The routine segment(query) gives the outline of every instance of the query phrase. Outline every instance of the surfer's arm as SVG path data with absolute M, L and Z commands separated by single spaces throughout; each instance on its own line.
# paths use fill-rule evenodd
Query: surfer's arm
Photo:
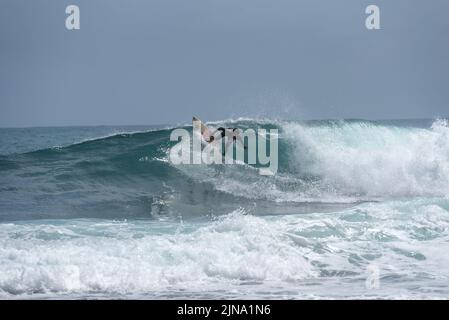
M 222 139 L 223 138 L 220 130 L 216 130 L 210 135 L 214 137 L 213 140 L 214 141 L 218 141 Z

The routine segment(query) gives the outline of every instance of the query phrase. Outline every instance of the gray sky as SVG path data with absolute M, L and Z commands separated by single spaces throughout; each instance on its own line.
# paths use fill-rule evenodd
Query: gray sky
M 449 1 L 445 0 L 371 0 L 112 0 L 33 0 L 0 0 L 0 126 L 42 126 L 176 123 L 189 121 L 193 114 L 209 121 L 241 116 L 299 119 L 354 118 L 380 119 L 395 118 L 428 118 L 449 116 Z M 81 13 L 81 30 L 69 31 L 65 29 L 65 7 L 70 4 L 79 5 Z M 381 30 L 370 31 L 365 28 L 365 7 L 370 4 L 379 5 L 381 12 Z

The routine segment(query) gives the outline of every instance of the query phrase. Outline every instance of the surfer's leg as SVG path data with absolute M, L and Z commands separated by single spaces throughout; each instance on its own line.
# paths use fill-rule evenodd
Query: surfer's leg
M 244 142 L 240 134 L 240 132 L 237 132 L 234 136 L 234 140 L 239 142 L 244 149 L 246 150 L 247 148 L 244 144 Z

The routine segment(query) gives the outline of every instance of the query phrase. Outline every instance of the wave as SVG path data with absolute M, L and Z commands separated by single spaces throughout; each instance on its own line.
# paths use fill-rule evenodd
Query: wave
M 302 173 L 320 177 L 321 182 L 342 193 L 352 195 L 383 198 L 388 197 L 433 196 L 449 196 L 449 129 L 447 120 L 437 120 L 428 128 L 384 125 L 370 122 L 350 122 L 342 121 L 330 123 L 325 126 L 303 126 L 295 124 L 289 124 L 284 127 L 285 135 L 293 142 L 294 154 L 290 168 Z
M 216 122 L 211 125 L 230 125 L 242 128 L 277 128 L 280 133 L 278 174 L 270 177 L 260 175 L 254 167 L 248 165 L 222 166 L 191 165 L 175 166 L 168 161 L 168 153 L 174 142 L 169 142 L 170 128 L 144 132 L 124 133 L 85 141 L 65 147 L 51 148 L 20 154 L 0 156 L 0 170 L 3 182 L 0 191 L 0 219 L 7 220 L 45 218 L 99 217 L 103 218 L 187 216 L 207 213 L 213 215 L 231 211 L 242 206 L 261 214 L 297 212 L 303 210 L 315 210 L 326 203 L 340 205 L 379 200 L 415 197 L 449 197 L 449 126 L 447 120 L 437 120 L 429 124 L 425 121 L 377 122 L 358 120 L 301 122 L 239 119 L 234 121 Z

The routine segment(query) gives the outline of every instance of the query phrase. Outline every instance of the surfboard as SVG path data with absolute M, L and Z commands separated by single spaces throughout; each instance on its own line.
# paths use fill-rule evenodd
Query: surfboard
M 206 138 L 210 138 L 208 137 L 212 134 L 212 130 L 207 127 L 201 120 L 194 116 L 193 115 L 192 122 L 196 122 L 195 121 L 200 123 L 201 133 L 202 137 L 206 140 Z

